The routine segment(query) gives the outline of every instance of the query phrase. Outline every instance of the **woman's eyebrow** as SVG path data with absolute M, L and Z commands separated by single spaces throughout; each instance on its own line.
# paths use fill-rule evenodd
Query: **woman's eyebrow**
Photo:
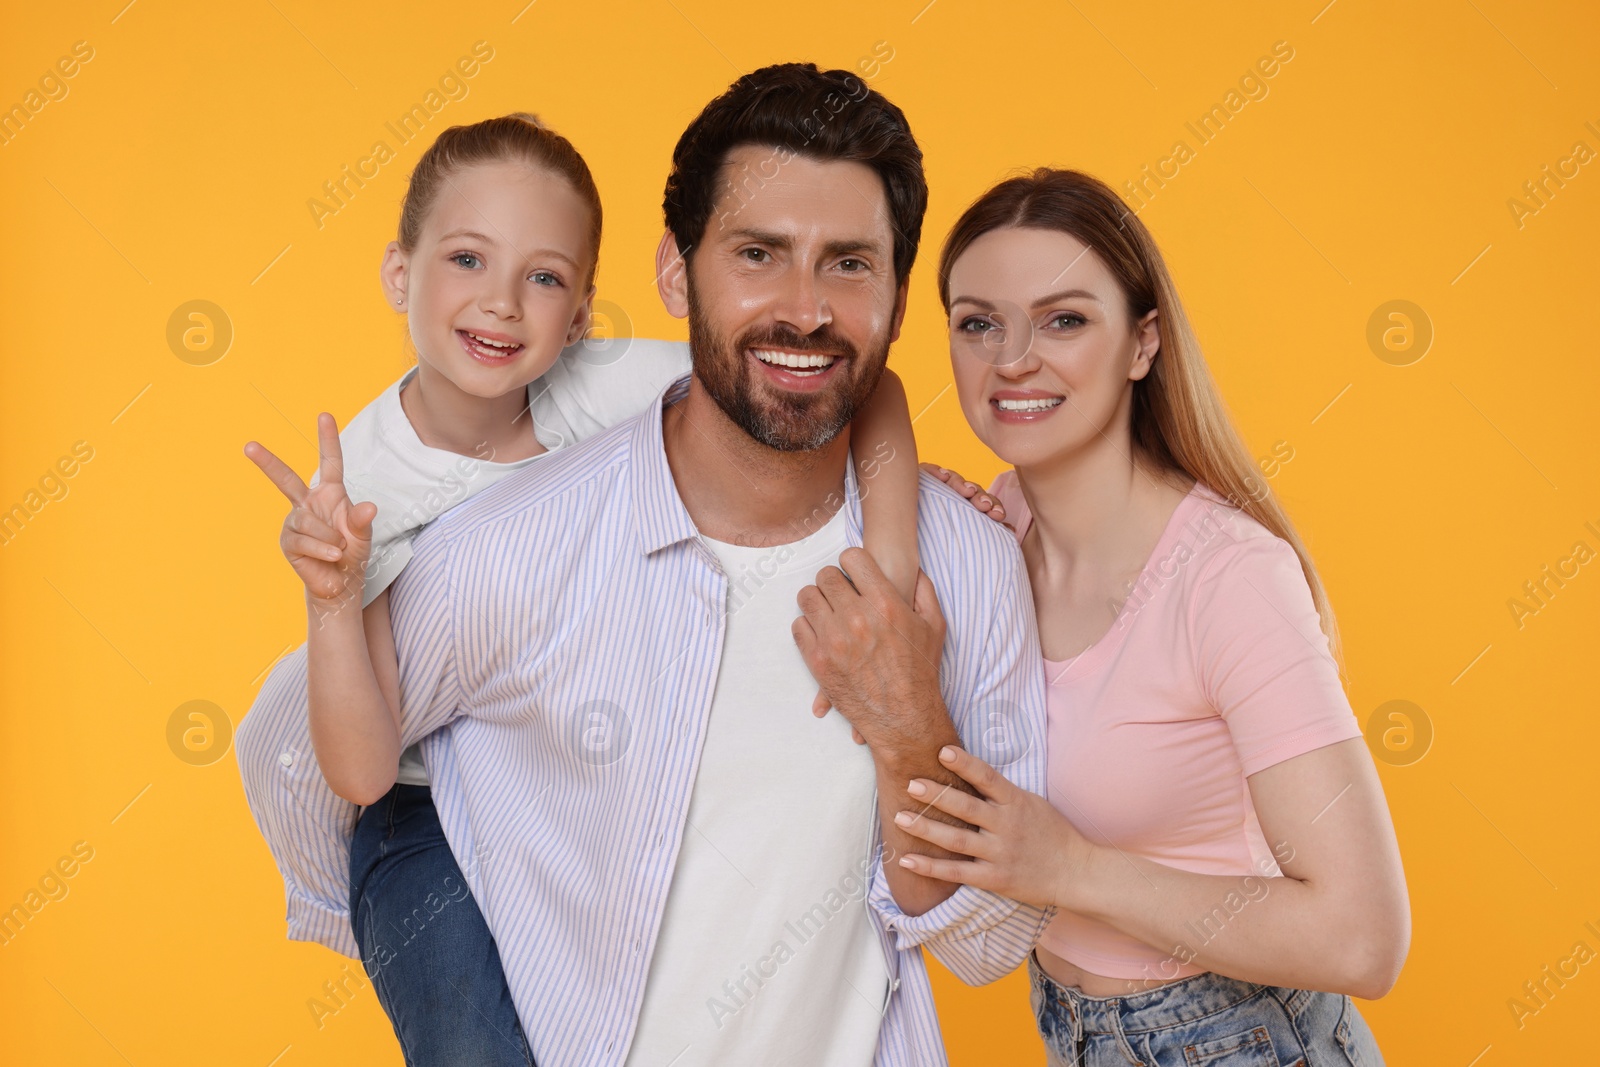
M 1070 289 L 1046 295 L 1033 301 L 1031 307 L 1036 309 L 1059 301 L 1076 298 L 1088 299 L 1097 303 L 1103 303 L 1098 295 L 1082 289 Z M 983 310 L 992 311 L 996 309 L 997 305 L 987 300 L 973 296 L 961 295 L 952 299 L 951 306 L 964 303 L 972 304 Z
M 1033 302 L 1032 307 L 1036 309 L 1059 301 L 1076 298 L 1088 299 L 1097 303 L 1101 303 L 1100 297 L 1088 291 L 1080 288 L 1061 291 L 1041 297 Z

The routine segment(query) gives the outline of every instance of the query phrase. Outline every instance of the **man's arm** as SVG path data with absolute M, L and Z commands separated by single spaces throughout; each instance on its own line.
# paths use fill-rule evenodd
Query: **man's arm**
M 904 808 L 925 809 L 925 802 L 915 801 L 906 790 L 913 778 L 927 778 L 960 789 L 971 788 L 938 761 L 938 752 L 945 744 L 963 745 L 939 690 L 939 662 L 946 629 L 931 582 L 919 572 L 914 606 L 905 604 L 867 551 L 853 547 L 841 554 L 840 564 L 849 568 L 851 578 L 836 567 L 828 567 L 797 597 L 804 615 L 795 621 L 793 632 L 810 670 L 872 751 L 877 779 L 880 828 L 886 852 L 895 856 L 928 843 L 905 833 L 893 819 Z M 922 914 L 952 895 L 955 885 L 916 874 L 897 864 L 885 864 L 885 873 L 897 904 L 908 915 Z M 929 807 L 928 817 L 950 818 Z
M 924 671 L 902 656 L 898 686 L 893 681 L 896 670 L 856 661 L 874 652 L 872 615 L 903 651 L 915 645 L 925 656 L 934 637 L 943 638 L 942 617 L 926 617 L 931 600 L 909 620 L 872 601 L 870 563 L 848 555 L 841 560 L 855 574 L 863 604 L 852 603 L 848 581 L 830 598 L 816 589 L 824 604 L 811 597 L 812 611 L 795 625 L 796 636 L 813 671 L 832 669 L 833 655 L 846 646 L 859 650 L 840 671 L 861 686 L 842 678 L 830 684 L 842 693 L 851 690 L 849 711 L 867 724 L 878 772 L 880 816 L 884 845 L 868 899 L 903 951 L 924 944 L 965 983 L 982 985 L 1007 975 L 1025 959 L 1055 910 L 1025 905 L 993 893 L 916 876 L 897 862 L 911 839 L 893 820 L 902 809 L 964 826 L 907 793 L 903 768 L 932 762 L 939 770 L 929 780 L 953 784 L 953 776 L 938 760 L 938 750 L 954 731 L 957 746 L 983 756 L 1019 787 L 1042 794 L 1046 782 L 1044 684 L 1031 593 L 1020 557 L 1008 558 L 991 581 L 980 582 L 991 602 L 986 626 L 970 635 L 982 645 L 952 691 L 949 709 L 934 689 L 932 701 L 927 695 L 929 661 L 919 658 Z M 914 699 L 904 702 L 867 699 L 858 689 L 907 693 Z M 824 650 L 822 634 L 844 637 L 841 643 L 829 638 Z M 928 843 L 918 841 L 911 849 L 922 852 Z

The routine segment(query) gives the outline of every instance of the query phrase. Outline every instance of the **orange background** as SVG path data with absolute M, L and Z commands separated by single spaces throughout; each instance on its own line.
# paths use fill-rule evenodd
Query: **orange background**
M 1364 0 L 1142 5 L 901 0 L 785 6 L 698 0 L 321 5 L 299 0 L 224 5 L 110 1 L 14 8 L 0 46 L 0 107 L 20 103 L 80 40 L 93 51 L 0 147 L 0 200 L 7 253 L 0 261 L 0 509 L 23 505 L 25 524 L 0 543 L 4 722 L 0 745 L 0 909 L 24 902 L 59 861 L 74 873 L 0 949 L 0 1019 L 10 1062 L 290 1065 L 401 1062 L 369 985 L 318 1026 L 308 1005 L 347 962 L 322 948 L 283 940 L 281 885 L 246 808 L 225 733 L 169 742 L 168 723 L 183 703 L 209 700 L 236 724 L 267 667 L 304 633 L 298 586 L 275 546 L 284 504 L 239 451 L 254 436 L 309 473 L 316 411 L 348 419 L 406 367 L 401 320 L 384 306 L 375 274 L 419 140 L 401 147 L 384 130 L 481 39 L 494 54 L 423 133 L 513 110 L 535 110 L 585 151 L 607 202 L 601 291 L 639 335 L 682 336 L 651 288 L 660 196 L 672 143 L 698 109 L 742 70 L 797 57 L 844 68 L 886 53 L 871 81 L 905 109 L 926 152 L 932 198 L 906 331 L 892 362 L 908 384 L 922 453 L 985 481 L 999 466 L 971 436 L 955 403 L 931 268 L 939 241 L 966 202 L 1015 167 L 1049 163 L 1086 169 L 1121 188 L 1186 142 L 1191 152 L 1141 209 L 1168 257 L 1216 374 L 1255 454 L 1292 449 L 1272 480 L 1319 560 L 1346 633 L 1350 700 L 1363 721 L 1392 699 L 1415 707 L 1371 731 L 1406 861 L 1416 923 L 1410 961 L 1391 996 L 1363 1007 L 1392 1064 L 1535 1064 L 1592 1060 L 1600 964 L 1565 963 L 1578 941 L 1600 951 L 1600 868 L 1593 824 L 1595 639 L 1600 618 L 1600 567 L 1573 546 L 1600 550 L 1594 399 L 1600 386 L 1591 326 L 1600 189 L 1600 17 L 1592 5 L 1470 0 L 1395 6 Z M 972 991 L 941 974 L 937 989 L 954 1064 L 1042 1063 L 1020 977 Z M 173 310 L 193 299 L 216 303 L 232 328 L 231 345 L 180 361 L 166 338 Z M 1207 144 L 1187 130 L 1282 40 L 1294 54 Z M 306 202 L 383 138 L 398 155 L 319 228 Z M 1549 564 L 1569 575 L 1518 614 L 1508 605 Z M 1523 989 L 1549 965 L 1570 975 L 1534 1002 Z M 1568 175 L 1534 202 L 1522 188 L 1548 165 Z M 1368 321 L 1394 299 L 1415 305 L 1402 320 Z

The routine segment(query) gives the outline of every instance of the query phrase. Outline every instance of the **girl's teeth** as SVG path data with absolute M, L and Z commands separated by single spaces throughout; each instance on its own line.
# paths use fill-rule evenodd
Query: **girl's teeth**
M 1056 407 L 1064 401 L 1063 397 L 1051 398 L 1001 399 L 997 401 L 998 408 L 1004 411 L 1039 411 L 1046 410 Z
M 512 342 L 500 342 L 487 339 L 468 331 L 464 331 L 472 339 L 476 342 L 486 346 L 501 349 L 512 349 L 521 346 Z
M 826 368 L 834 362 L 835 357 L 830 355 L 806 355 L 770 350 L 752 350 L 753 354 L 760 360 L 769 364 L 789 368 Z

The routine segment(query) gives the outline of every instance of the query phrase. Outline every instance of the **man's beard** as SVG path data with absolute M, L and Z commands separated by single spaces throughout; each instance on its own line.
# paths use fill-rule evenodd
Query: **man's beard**
M 857 348 L 825 325 L 806 335 L 779 324 L 754 327 L 739 335 L 732 343 L 718 333 L 707 318 L 691 284 L 688 294 L 690 344 L 696 377 L 724 413 L 750 437 L 775 450 L 790 452 L 816 451 L 832 441 L 869 401 L 884 368 L 890 342 L 886 333 L 863 360 Z M 834 371 L 840 380 L 817 392 L 778 392 L 756 381 L 744 354 L 752 348 L 833 355 L 847 363 Z

